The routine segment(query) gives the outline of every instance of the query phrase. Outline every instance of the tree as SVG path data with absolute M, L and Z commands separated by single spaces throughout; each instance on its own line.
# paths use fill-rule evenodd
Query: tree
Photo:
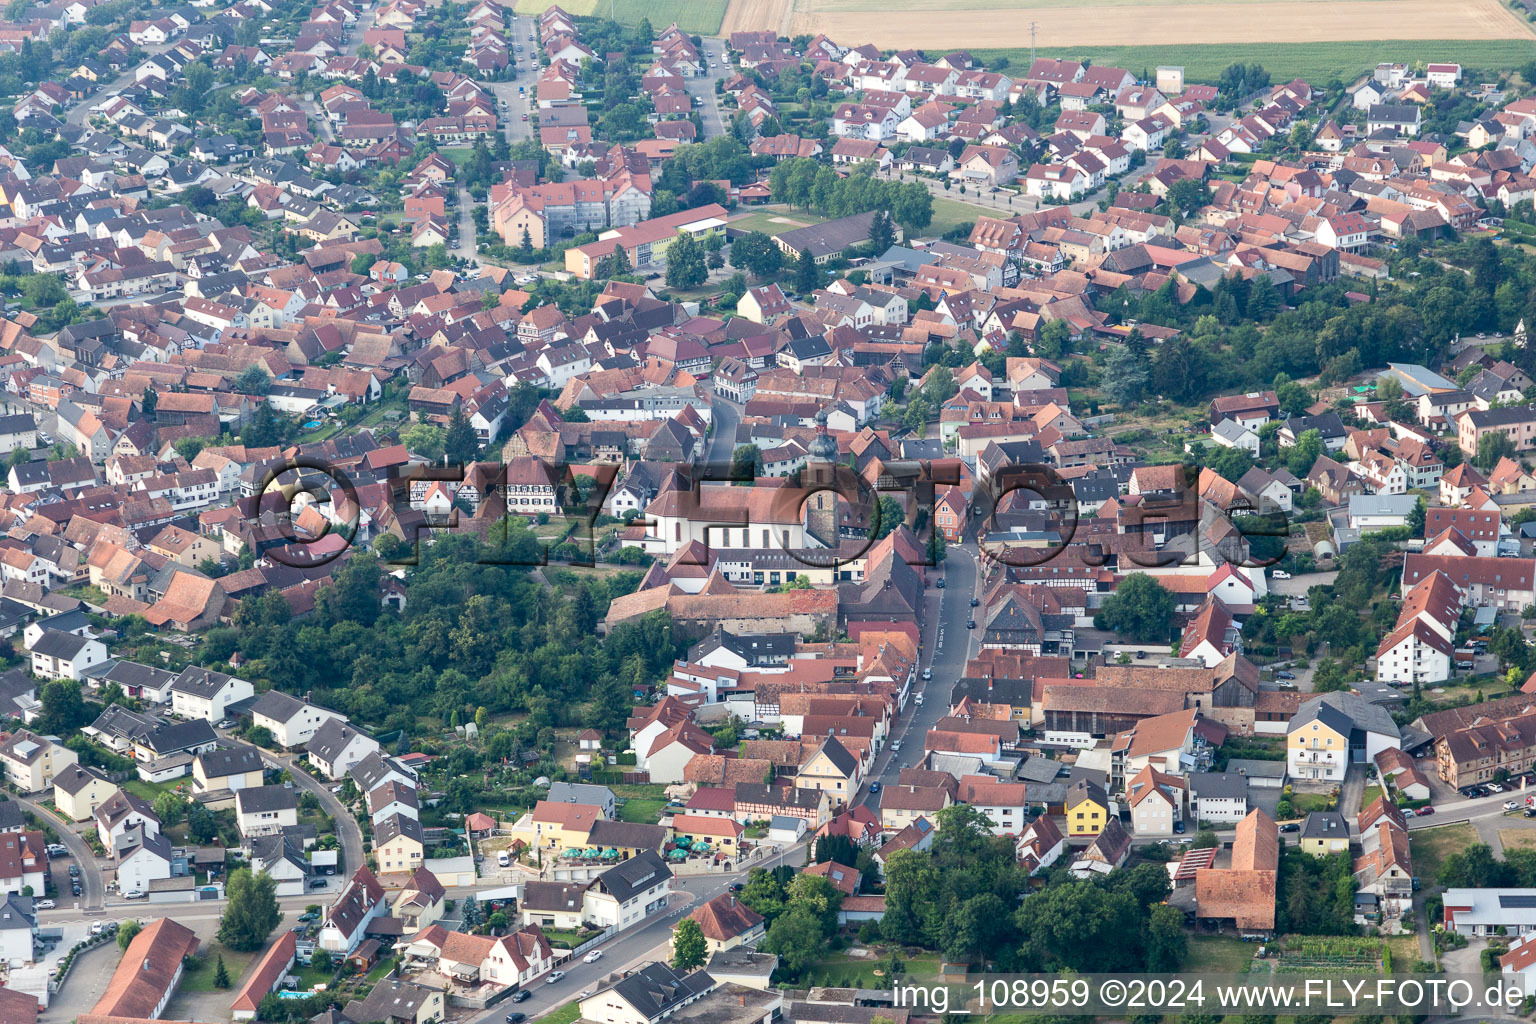
M 368 253 L 359 253 L 352 259 L 350 267 L 352 273 L 365 277 L 378 258 L 376 254 Z
M 768 929 L 763 944 L 764 951 L 778 955 L 780 968 L 788 978 L 798 978 L 803 971 L 820 957 L 824 941 L 822 925 L 810 907 L 799 906 L 782 914 Z
M 252 364 L 237 377 L 234 388 L 241 393 L 254 396 L 264 396 L 269 392 L 271 384 L 271 378 L 263 367 L 259 364 Z
M 871 223 L 869 237 L 876 255 L 883 254 L 895 244 L 895 233 L 891 215 L 888 211 L 876 210 Z
M 901 504 L 894 498 L 888 495 L 881 495 L 878 502 L 878 518 L 876 532 L 873 539 L 880 540 L 892 532 L 903 523 L 905 514 Z
M 702 966 L 707 958 L 707 944 L 699 923 L 691 917 L 683 917 L 673 931 L 673 967 L 680 971 L 688 971 Z
M 169 828 L 179 824 L 187 810 L 187 800 L 179 794 L 172 790 L 166 790 L 157 795 L 152 806 L 163 827 Z
M 1285 452 L 1285 461 L 1290 472 L 1299 477 L 1305 477 L 1319 457 L 1324 454 L 1324 446 L 1318 429 L 1311 429 L 1303 432 L 1296 440 L 1296 444 Z
M 808 295 L 813 292 L 819 287 L 821 280 L 821 272 L 808 248 L 802 250 L 798 257 L 795 267 L 794 286 L 797 291 L 803 295 Z
M 1514 443 L 1504 431 L 1492 431 L 1479 438 L 1475 455 L 1473 461 L 1474 465 L 1485 472 L 1490 471 L 1501 459 L 1511 456 L 1515 453 Z
M 1187 953 L 1187 939 L 1183 926 L 1183 913 L 1175 908 L 1162 903 L 1150 907 L 1148 939 L 1148 957 L 1147 970 L 1154 972 L 1175 972 L 1180 969 Z
M 217 934 L 218 940 L 225 946 L 237 952 L 252 952 L 263 947 L 269 934 L 280 923 L 282 916 L 275 894 L 276 882 L 268 873 L 253 874 L 249 868 L 238 868 L 230 875 L 226 888 L 227 903 Z
M 437 462 L 442 459 L 445 449 L 445 437 L 443 429 L 432 424 L 424 423 L 417 423 L 405 429 L 401 434 L 401 442 L 409 452 L 420 456 L 430 462 Z
M 1143 573 L 1134 573 L 1125 579 L 1104 603 L 1094 622 L 1096 628 L 1109 630 L 1140 643 L 1164 643 L 1168 642 L 1174 607 L 1174 596 L 1161 586 L 1154 577 Z
M 444 436 L 444 455 L 450 464 L 467 466 L 475 460 L 479 451 L 479 439 L 462 406 L 455 406 Z
M 783 253 L 768 234 L 758 231 L 751 231 L 736 239 L 731 245 L 729 262 L 732 267 L 745 271 L 755 277 L 762 278 L 776 274 L 783 266 Z
M 1127 347 L 1120 346 L 1112 349 L 1106 361 L 1103 382 L 1104 393 L 1110 400 L 1122 406 L 1130 406 L 1140 401 L 1145 394 L 1149 379 L 1149 371 L 1146 363 Z
M 85 705 L 82 697 L 81 684 L 77 680 L 62 679 L 49 682 L 44 686 L 41 697 L 42 711 L 40 722 L 43 732 L 65 735 L 78 730 L 91 722 L 95 716 Z
M 734 480 L 753 480 L 763 473 L 763 460 L 761 451 L 758 445 L 750 443 L 739 445 L 733 450 L 730 468 L 730 478 Z
M 136 919 L 129 919 L 120 923 L 116 938 L 117 944 L 120 950 L 126 951 L 135 936 L 140 932 L 142 927 Z
M 483 921 L 483 911 L 475 896 L 471 895 L 465 898 L 461 906 L 461 917 L 463 926 L 467 929 L 478 926 Z
M 667 270 L 665 279 L 668 288 L 691 289 L 704 284 L 708 274 L 703 250 L 699 243 L 689 235 L 681 233 L 666 249 Z
M 213 981 L 215 988 L 222 989 L 228 989 L 231 985 L 231 980 L 221 953 L 217 958 L 215 975 Z
M 153 418 L 157 407 L 158 399 L 158 394 L 152 386 L 146 386 L 141 398 L 141 409 L 145 417 Z

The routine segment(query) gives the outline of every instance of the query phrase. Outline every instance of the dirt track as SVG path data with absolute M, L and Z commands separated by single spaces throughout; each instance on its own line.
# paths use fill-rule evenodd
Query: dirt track
M 1149 45 L 1186 43 L 1299 42 L 1350 41 L 1365 38 L 1426 39 L 1496 39 L 1531 38 L 1536 32 L 1499 0 L 1337 0 L 1278 2 L 1274 0 L 1195 0 L 1191 2 L 1094 4 L 1071 0 L 1025 5 L 1017 0 L 980 0 L 974 9 L 941 9 L 935 0 L 731 0 L 721 32 L 766 29 L 789 35 L 822 32 L 843 43 L 870 42 L 882 47 L 1029 47 L 1031 20 L 1036 24 L 1035 42 L 1042 47 L 1081 45 Z M 906 9 L 889 11 L 887 3 Z

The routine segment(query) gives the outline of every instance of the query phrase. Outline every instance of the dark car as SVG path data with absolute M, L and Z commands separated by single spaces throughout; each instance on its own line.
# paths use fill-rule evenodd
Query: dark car
M 743 891 L 744 887 L 743 883 L 736 882 L 738 883 L 732 883 L 729 887 L 730 891 L 735 892 Z
M 973 608 L 979 606 L 979 599 L 975 597 L 972 597 L 969 602 L 969 606 Z
M 512 1002 L 521 1002 L 531 998 L 531 992 L 526 989 L 521 989 L 512 996 Z
M 1183 834 L 1185 831 L 1185 824 L 1181 821 L 1173 823 L 1173 830 L 1175 834 Z
M 874 781 L 870 783 L 869 790 L 871 794 L 879 793 L 881 791 L 882 785 L 879 781 Z
M 323 878 L 315 878 L 310 881 L 309 886 L 311 889 L 324 888 L 327 884 L 327 880 Z
M 937 580 L 936 587 L 943 590 L 946 586 L 945 578 L 941 577 Z
M 526 1020 L 526 1014 L 519 1012 L 508 1013 L 505 1019 L 507 1024 L 519 1024 Z
M 1135 657 L 1138 659 L 1145 659 L 1147 653 L 1143 650 L 1137 651 Z
M 1435 814 L 1435 807 L 1427 805 L 1417 809 L 1416 814 L 1419 816 L 1426 816 Z M 1527 809 L 1527 817 L 1532 816 L 1532 809 Z
M 974 619 L 968 619 L 966 626 L 967 629 L 973 629 L 976 627 L 976 623 Z
M 1294 833 L 1299 832 L 1300 828 L 1299 823 L 1291 822 L 1279 826 L 1279 831 L 1282 833 Z
M 1293 680 L 1296 678 L 1295 674 L 1289 671 L 1281 671 L 1276 673 L 1276 678 L 1282 680 Z

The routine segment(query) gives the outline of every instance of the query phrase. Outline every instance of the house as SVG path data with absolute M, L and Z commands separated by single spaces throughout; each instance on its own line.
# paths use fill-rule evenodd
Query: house
M 406 933 L 414 932 L 427 927 L 440 919 L 446 908 L 446 890 L 434 874 L 424 866 L 412 873 L 391 908 L 391 915 L 401 920 Z
M 1126 785 L 1126 798 L 1130 807 L 1133 832 L 1139 836 L 1168 836 L 1174 834 L 1176 825 L 1183 824 L 1187 793 L 1187 783 L 1182 777 L 1165 773 L 1148 764 L 1139 771 Z
M 1524 936 L 1536 929 L 1536 888 L 1490 888 L 1450 888 L 1443 895 L 1443 924 L 1446 930 L 1469 937 L 1502 935 Z
M 48 859 L 43 834 L 39 831 L 0 832 L 0 894 L 26 895 L 27 888 L 38 894 L 45 892 L 45 878 L 48 871 Z
M 1195 877 L 1196 918 L 1223 926 L 1229 922 L 1241 936 L 1268 937 L 1274 931 L 1279 853 L 1279 837 L 1276 822 L 1261 810 L 1255 808 L 1238 824 L 1231 852 L 1230 865 L 1224 868 L 1208 867 L 1197 869 Z
M 34 675 L 44 679 L 83 680 L 90 669 L 107 661 L 107 649 L 99 640 L 48 628 L 30 647 L 31 668 Z
M 119 789 L 99 805 L 94 815 L 98 839 L 103 847 L 109 854 L 113 854 L 122 838 L 131 830 L 136 828 L 152 834 L 158 832 L 161 822 L 149 803 L 136 795 Z
M 4 769 L 6 781 L 23 794 L 38 793 L 52 787 L 57 774 L 76 764 L 78 760 L 76 753 L 51 738 L 40 736 L 26 729 L 18 729 L 0 744 L 0 764 Z
M 261 1000 L 277 989 L 294 964 L 297 954 L 297 934 L 290 929 L 282 932 L 267 950 L 240 990 L 231 1008 L 233 1020 L 240 1021 L 250 1020 L 255 1017 Z
M 340 780 L 366 757 L 379 751 L 379 744 L 372 738 L 339 718 L 331 718 L 322 722 L 306 745 L 306 758 L 330 780 Z
M 853 755 L 834 737 L 828 736 L 817 749 L 800 767 L 796 781 L 797 787 L 828 792 L 834 799 L 834 806 L 839 806 L 849 801 L 860 785 L 860 767 L 858 759 Z
M 1020 832 L 1015 848 L 1019 864 L 1032 876 L 1051 866 L 1061 855 L 1066 848 L 1066 840 L 1053 818 L 1043 815 L 1031 822 Z
M 1302 850 L 1314 856 L 1325 856 L 1333 853 L 1349 851 L 1350 835 L 1348 824 L 1342 814 L 1336 811 L 1315 811 L 1309 813 L 1304 820 L 1299 836 L 1299 843 Z
M 1515 940 L 1499 958 L 1502 983 L 1506 988 L 1512 988 L 1527 997 L 1536 995 L 1536 937 L 1528 934 Z
M 247 838 L 280 833 L 283 828 L 297 825 L 297 792 L 292 788 L 274 785 L 243 788 L 235 792 L 235 804 L 237 824 L 241 835 Z
M 73 764 L 56 774 L 53 781 L 55 805 L 60 813 L 77 822 L 90 820 L 98 807 L 116 791 L 117 787 L 95 768 Z
M 700 905 L 688 917 L 699 924 L 710 953 L 733 949 L 744 945 L 755 946 L 765 935 L 764 918 L 739 901 L 735 893 L 723 893 Z
M 304 895 L 311 868 L 302 848 L 302 841 L 289 832 L 269 835 L 250 837 L 245 841 L 252 870 L 265 873 L 276 882 L 276 895 L 280 897 Z
M 499 988 L 510 988 L 529 984 L 552 969 L 555 959 L 554 951 L 538 926 L 530 925 L 510 934 L 497 937 L 450 931 L 439 925 L 432 925 L 414 936 L 407 948 L 409 956 L 436 961 L 437 974 L 463 984 L 487 984 Z
M 1242 820 L 1248 813 L 1247 798 L 1247 781 L 1243 776 L 1231 771 L 1222 773 L 1208 772 L 1193 772 L 1188 775 L 1188 782 L 1190 798 L 1190 815 L 1197 821 L 1215 824 L 1234 824 Z
M 252 727 L 264 727 L 270 732 L 276 745 L 284 750 L 306 746 L 323 723 L 334 718 L 346 723 L 347 716 L 276 690 L 270 690 L 260 696 L 251 708 Z
M 683 976 L 666 963 L 657 962 L 640 969 L 612 986 L 580 1000 L 579 1006 L 582 1019 L 610 1024 L 655 1024 L 671 1016 L 683 1007 L 700 999 L 718 986 L 716 980 L 702 970 Z
M 33 960 L 37 921 L 32 898 L 15 893 L 7 893 L 0 897 L 0 963 L 17 970 Z M 13 989 L 0 989 L 0 1019 L 28 1024 L 35 1024 L 38 1006 L 36 997 Z M 14 1007 L 8 1002 L 14 998 L 20 1004 Z
M 247 744 L 230 744 L 196 754 L 193 763 L 194 788 L 197 793 L 209 793 L 221 791 L 237 792 L 243 789 L 262 786 L 265 767 L 260 750 Z
M 374 827 L 374 855 L 382 874 L 409 874 L 421 866 L 425 852 L 424 834 L 420 822 L 413 818 L 398 813 L 380 820 Z
M 151 882 L 171 878 L 173 855 L 169 839 L 157 830 L 152 832 L 142 823 L 129 828 L 116 840 L 113 852 L 115 860 L 115 873 L 120 892 L 125 894 L 137 892 L 148 894 Z
M 331 905 L 322 921 L 317 941 L 319 946 L 331 953 L 350 954 L 362 940 L 368 922 L 387 912 L 383 889 L 371 871 L 365 866 L 360 866 L 356 871 L 341 894 Z M 365 1017 L 356 1019 L 375 1020 L 383 1018 Z
M 626 928 L 666 905 L 671 890 L 672 872 L 657 851 L 646 850 L 608 869 L 598 876 L 586 890 L 583 902 L 583 913 L 587 922 L 600 928 L 614 927 Z
M 377 1022 L 384 1024 L 430 1024 L 444 1019 L 446 1001 L 443 991 L 393 979 L 385 979 L 376 984 L 363 1000 L 349 1000 L 342 1012 L 345 1020 Z
M 176 990 L 188 958 L 196 955 L 200 942 L 192 930 L 167 918 L 159 918 L 141 929 L 129 943 L 102 996 L 91 1010 L 91 1016 L 130 1019 L 155 1019 L 161 1016 Z
M 254 689 L 251 683 L 237 677 L 207 669 L 190 666 L 180 673 L 171 685 L 171 710 L 174 715 L 188 719 L 202 719 L 210 723 L 218 723 L 226 717 L 229 705 L 253 696 Z
M 1073 837 L 1098 835 L 1111 816 L 1110 802 L 1102 786 L 1084 778 L 1074 783 L 1068 790 L 1064 802 L 1065 815 L 1068 825 L 1068 835 Z
M 1399 730 L 1385 709 L 1350 692 L 1335 692 L 1308 698 L 1287 724 L 1287 772 L 1294 779 L 1342 782 L 1350 764 L 1372 760 L 1381 749 L 1401 746 Z

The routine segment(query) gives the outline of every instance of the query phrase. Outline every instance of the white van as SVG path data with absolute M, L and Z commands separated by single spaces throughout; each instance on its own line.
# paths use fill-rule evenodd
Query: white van
M 511 859 L 508 851 L 504 849 L 498 852 L 497 861 L 499 866 L 504 868 L 510 866 Z

